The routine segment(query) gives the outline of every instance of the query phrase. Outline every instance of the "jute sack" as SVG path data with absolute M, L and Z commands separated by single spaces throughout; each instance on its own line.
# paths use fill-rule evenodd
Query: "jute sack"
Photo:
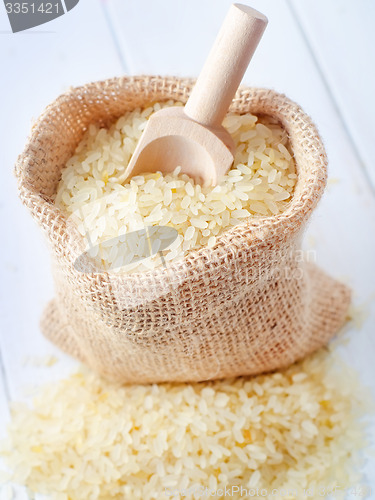
M 224 233 L 213 248 L 193 251 L 184 259 L 148 272 L 125 275 L 95 271 L 88 261 L 86 272 L 78 271 L 73 264 L 87 246 L 74 225 L 54 204 L 53 199 L 65 163 L 72 155 L 89 124 L 94 123 L 106 127 L 127 111 L 150 102 L 172 99 L 186 102 L 194 82 L 189 79 L 154 77 L 126 77 L 91 84 L 68 91 L 49 106 L 35 124 L 25 149 L 18 160 L 16 168 L 21 198 L 45 233 L 50 244 L 56 296 L 48 305 L 42 317 L 41 326 L 44 335 L 62 349 L 108 378 L 126 383 L 142 383 L 168 381 L 195 381 L 260 373 L 287 366 L 325 344 L 343 324 L 350 301 L 350 292 L 347 287 L 328 276 L 312 263 L 304 261 L 300 249 L 301 237 L 309 217 L 321 196 L 326 182 L 326 155 L 315 126 L 297 104 L 271 90 L 243 88 L 238 91 L 231 107 L 231 111 L 269 116 L 282 124 L 289 136 L 298 171 L 298 181 L 293 199 L 288 209 L 281 215 L 250 219 Z

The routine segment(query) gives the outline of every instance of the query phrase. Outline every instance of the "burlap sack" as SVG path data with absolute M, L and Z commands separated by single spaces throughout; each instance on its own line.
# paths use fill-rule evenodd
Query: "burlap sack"
M 322 194 L 326 181 L 326 155 L 315 126 L 297 104 L 271 90 L 249 88 L 239 90 L 230 109 L 236 112 L 271 116 L 282 124 L 288 133 L 298 168 L 298 181 L 293 201 L 283 215 L 251 219 L 229 230 L 219 238 L 214 248 L 195 251 L 183 260 L 142 274 L 122 275 L 102 272 L 81 273 L 72 266 L 85 247 L 85 243 L 73 225 L 52 202 L 65 163 L 70 158 L 90 123 L 106 126 L 128 111 L 152 101 L 172 99 L 186 102 L 194 82 L 188 79 L 153 77 L 129 77 L 95 83 L 70 90 L 49 106 L 35 124 L 25 149 L 16 166 L 21 198 L 45 233 L 51 248 L 56 296 L 47 306 L 40 325 L 45 336 L 65 351 L 108 378 L 124 382 L 139 383 L 167 381 L 195 381 L 258 373 L 285 367 L 325 344 L 343 323 L 350 301 L 350 292 L 347 287 L 328 276 L 313 264 L 304 261 L 299 250 L 302 234 L 308 219 Z

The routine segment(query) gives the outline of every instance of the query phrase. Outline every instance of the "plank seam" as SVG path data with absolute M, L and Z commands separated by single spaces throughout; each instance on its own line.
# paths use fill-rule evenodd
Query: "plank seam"
M 124 55 L 121 48 L 112 19 L 108 6 L 104 1 L 100 1 L 103 13 L 108 27 L 115 47 L 121 66 L 123 70 L 124 74 L 129 74 L 129 68 Z
M 11 401 L 10 394 L 10 390 L 6 373 L 5 366 L 3 359 L 2 351 L 0 348 L 0 372 L 3 383 L 4 391 L 7 400 L 9 405 L 10 399 Z
M 324 86 L 326 89 L 335 110 L 346 134 L 348 138 L 348 140 L 356 155 L 362 171 L 372 194 L 375 199 L 375 187 L 373 184 L 364 160 L 355 140 L 342 113 L 341 108 L 336 99 L 323 69 L 319 61 L 319 57 L 313 50 L 309 37 L 303 28 L 303 21 L 299 16 L 295 8 L 292 0 L 285 0 L 294 19 L 309 52 L 316 67 L 317 71 L 320 76 Z

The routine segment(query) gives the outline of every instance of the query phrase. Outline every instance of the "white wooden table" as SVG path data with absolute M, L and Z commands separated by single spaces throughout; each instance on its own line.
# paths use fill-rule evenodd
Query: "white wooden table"
M 1 273 L 0 400 L 0 435 L 4 437 L 10 399 L 23 399 L 25 387 L 66 375 L 76 364 L 42 337 L 38 324 L 42 309 L 53 294 L 48 251 L 39 230 L 18 199 L 13 171 L 15 159 L 22 149 L 33 118 L 37 117 L 48 103 L 70 86 L 118 75 L 147 73 L 197 76 L 231 0 L 82 0 L 71 12 L 43 26 L 16 34 L 11 33 L 5 10 L 0 4 L 0 162 L 1 174 L 0 207 L 2 238 L 0 263 Z M 251 5 L 269 16 L 269 24 L 262 42 L 244 79 L 245 84 L 275 88 L 300 103 L 316 122 L 324 139 L 330 160 L 329 176 L 338 182 L 331 183 L 313 218 L 306 240 L 307 247 L 313 243 L 319 264 L 333 275 L 348 282 L 355 290 L 355 304 L 365 307 L 366 317 L 361 329 L 351 331 L 351 341 L 343 353 L 360 372 L 364 382 L 371 385 L 375 395 L 375 306 L 375 169 L 373 149 L 375 142 L 374 116 L 375 60 L 375 0 L 252 0 Z M 25 357 L 40 358 L 52 354 L 61 360 L 52 367 L 38 367 L 25 363 Z M 367 483 L 375 489 L 375 459 L 366 465 Z M 17 499 L 27 499 L 25 490 L 17 488 Z

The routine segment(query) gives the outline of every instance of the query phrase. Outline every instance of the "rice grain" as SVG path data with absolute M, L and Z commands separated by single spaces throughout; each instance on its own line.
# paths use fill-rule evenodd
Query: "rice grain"
M 276 216 L 284 211 L 290 201 L 297 179 L 293 157 L 288 149 L 288 140 L 285 132 L 279 125 L 262 123 L 255 116 L 228 114 L 223 124 L 232 135 L 236 146 L 235 161 L 231 170 L 222 178 L 214 189 L 197 185 L 177 166 L 173 173 L 163 175 L 159 172 L 135 176 L 126 183 L 124 173 L 149 116 L 162 107 L 178 104 L 168 101 L 132 111 L 121 117 L 108 129 L 100 129 L 92 124 L 63 171 L 55 199 L 55 204 L 74 220 L 82 236 L 90 237 L 91 246 L 100 246 L 99 255 L 106 268 L 118 272 L 140 272 L 159 266 L 161 261 L 158 255 L 142 261 L 141 249 L 133 251 L 132 259 L 127 254 L 127 247 L 116 240 L 119 236 L 148 226 L 167 225 L 174 227 L 181 237 L 179 247 L 165 249 L 164 255 L 167 262 L 184 257 L 190 251 L 206 245 L 213 247 L 221 233 L 234 225 L 243 223 L 248 217 Z M 110 240 L 116 249 L 110 248 L 105 243 Z M 141 259 L 136 263 L 131 263 L 133 259 Z

